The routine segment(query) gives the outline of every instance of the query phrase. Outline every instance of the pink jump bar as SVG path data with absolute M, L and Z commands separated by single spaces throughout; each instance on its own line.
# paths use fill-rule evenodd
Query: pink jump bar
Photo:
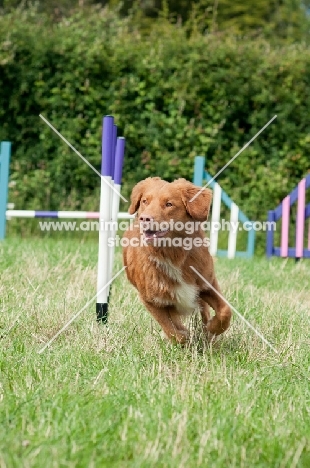
M 304 243 L 305 221 L 306 195 L 306 179 L 302 179 L 298 185 L 297 209 L 296 230 L 296 258 L 302 258 L 303 256 Z M 288 257 L 289 239 L 289 233 L 290 211 L 290 194 L 282 201 L 282 218 L 281 241 L 280 253 L 281 257 Z M 308 243 L 308 249 L 310 245 L 310 226 L 309 224 Z
M 297 212 L 296 235 L 296 257 L 299 258 L 303 257 L 304 232 L 305 224 L 305 219 L 306 185 L 306 179 L 302 179 L 298 185 L 298 199 Z

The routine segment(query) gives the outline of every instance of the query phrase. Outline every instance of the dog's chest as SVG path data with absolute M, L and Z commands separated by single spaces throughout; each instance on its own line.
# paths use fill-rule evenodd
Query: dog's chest
M 175 305 L 180 313 L 184 314 L 191 313 L 197 306 L 198 291 L 196 286 L 185 282 L 182 276 L 181 270 L 175 266 L 169 261 L 159 261 L 156 257 L 152 257 L 151 260 L 157 271 L 158 279 L 158 292 L 156 291 L 152 301 L 162 306 L 167 305 Z

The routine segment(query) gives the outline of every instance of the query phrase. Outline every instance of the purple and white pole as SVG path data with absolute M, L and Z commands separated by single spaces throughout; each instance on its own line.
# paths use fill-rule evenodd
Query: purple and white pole
M 117 127 L 114 123 L 113 128 L 113 149 L 111 157 L 112 157 L 111 162 L 111 187 L 110 212 L 110 222 L 111 222 L 109 230 L 109 239 L 113 239 L 115 236 L 113 226 L 113 222 L 118 220 L 114 220 L 113 215 L 113 201 L 117 195 L 114 188 L 114 177 L 115 159 L 117 140 Z M 113 268 L 113 264 L 114 254 L 114 246 L 110 241 L 109 243 L 108 256 L 109 266 L 108 270 L 109 274 L 109 281 L 112 277 Z M 108 287 L 108 304 L 109 300 L 111 282 Z
M 112 165 L 114 158 L 116 132 L 114 127 L 114 120 L 112 116 L 105 116 L 103 120 L 102 147 L 101 180 L 100 200 L 99 233 L 98 269 L 97 278 L 97 298 L 96 309 L 97 321 L 107 322 L 108 312 L 108 288 L 107 283 L 110 281 L 109 250 L 108 246 L 109 232 L 106 227 L 111 218 L 111 212 L 112 190 L 111 185 L 114 168 Z
M 117 230 L 117 224 L 119 208 L 120 200 L 121 183 L 122 175 L 122 171 L 124 158 L 125 144 L 125 138 L 119 137 L 117 140 L 115 156 L 114 175 L 113 174 L 114 184 L 114 188 L 112 202 L 112 225 L 110 234 L 111 238 L 115 241 Z M 109 277 L 112 278 L 113 270 L 114 258 L 115 246 L 111 243 L 109 255 L 109 265 L 110 263 Z

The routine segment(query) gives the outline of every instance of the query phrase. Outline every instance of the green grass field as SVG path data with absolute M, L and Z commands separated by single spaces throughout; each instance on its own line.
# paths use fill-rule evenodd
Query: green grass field
M 191 318 L 192 344 L 186 349 L 170 345 L 140 303 L 136 291 L 128 284 L 124 272 L 113 284 L 108 326 L 98 325 L 95 319 L 95 305 L 91 304 L 42 354 L 37 353 L 68 320 L 94 296 L 96 287 L 97 243 L 89 240 L 13 239 L 0 243 L 0 467 L 88 467 L 187 467 L 243 468 L 256 467 L 310 467 L 310 354 L 309 350 L 310 262 L 256 259 L 252 261 L 219 259 L 216 263 L 218 277 L 226 297 L 266 338 L 279 352 L 274 354 L 235 314 L 230 330 L 216 343 L 209 346 L 202 341 L 198 317 Z M 121 254 L 117 255 L 115 273 L 121 266 Z

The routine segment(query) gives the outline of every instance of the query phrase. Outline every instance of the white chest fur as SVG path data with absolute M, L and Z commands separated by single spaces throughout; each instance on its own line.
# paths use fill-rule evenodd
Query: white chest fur
M 177 308 L 180 312 L 185 314 L 192 313 L 197 306 L 197 288 L 193 285 L 186 284 L 183 280 L 180 286 L 175 287 L 175 295 L 177 303 Z
M 177 283 L 174 287 L 174 291 L 171 291 L 171 296 L 174 297 L 174 302 L 179 312 L 183 314 L 188 314 L 192 313 L 194 309 L 198 306 L 197 302 L 198 292 L 198 288 L 194 285 L 188 284 L 183 280 L 182 275 L 180 269 L 174 266 L 171 262 L 167 260 L 163 262 L 159 260 L 155 257 L 150 257 L 151 260 L 156 263 L 156 267 L 164 272 L 166 275 Z M 157 303 L 161 305 L 162 301 L 160 297 L 154 298 Z

